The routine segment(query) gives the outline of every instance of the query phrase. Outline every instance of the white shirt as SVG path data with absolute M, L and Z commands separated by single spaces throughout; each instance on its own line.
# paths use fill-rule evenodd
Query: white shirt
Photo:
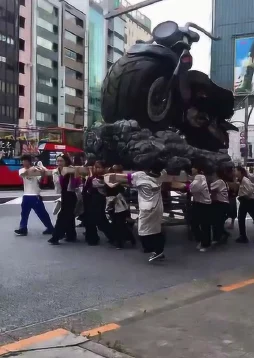
M 221 202 L 225 203 L 229 203 L 228 190 L 228 188 L 225 182 L 221 179 L 218 179 L 212 183 L 210 188 L 211 190 L 211 194 L 213 201 Z
M 31 196 L 38 195 L 36 196 L 40 195 L 41 189 L 40 191 L 39 183 L 40 177 L 22 177 L 24 185 L 24 195 Z M 19 171 L 19 176 L 26 172 L 27 169 L 23 168 L 22 167 Z
M 163 172 L 162 173 L 161 177 L 153 177 L 148 175 L 144 172 L 140 172 L 132 173 L 132 183 L 138 190 L 139 213 L 138 228 L 138 234 L 141 236 L 145 236 L 160 233 L 163 215 L 163 205 L 161 191 L 161 185 L 163 181 L 163 177 L 167 174 Z
M 240 197 L 248 197 L 250 199 L 254 199 L 254 189 L 253 185 L 250 180 L 246 177 L 243 177 L 243 178 L 240 184 L 238 195 Z
M 199 175 L 196 175 L 193 181 L 190 185 L 190 192 L 192 193 L 194 202 L 198 202 L 204 204 L 211 204 L 211 198 L 207 182 L 206 177 L 203 175 L 197 174 Z

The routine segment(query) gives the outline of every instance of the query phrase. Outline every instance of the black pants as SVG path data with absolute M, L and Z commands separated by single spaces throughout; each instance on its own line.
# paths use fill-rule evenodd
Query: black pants
M 128 211 L 124 211 L 119 213 L 114 213 L 112 216 L 112 226 L 114 237 L 114 244 L 119 248 L 123 248 L 125 242 L 128 241 L 132 243 L 132 245 L 135 245 L 136 241 L 131 228 L 129 224 L 127 223 Z
M 227 218 L 229 208 L 229 204 L 228 203 L 218 202 L 213 202 L 211 206 L 212 227 L 213 236 L 213 240 L 220 243 L 225 232 L 224 228 L 225 222 Z
M 196 202 L 192 202 L 191 215 L 191 229 L 194 236 L 197 242 L 201 243 L 201 247 L 205 248 L 209 247 L 211 244 L 211 205 L 209 204 L 204 204 Z
M 164 251 L 165 243 L 165 236 L 162 234 L 164 233 L 159 233 L 150 235 L 143 236 L 139 236 L 140 239 L 142 244 L 143 249 L 145 253 L 151 253 L 156 252 L 154 253 L 159 254 L 163 252 Z
M 245 222 L 247 214 L 249 214 L 252 218 L 254 221 L 254 199 L 249 199 L 241 197 L 239 200 L 240 204 L 238 212 L 238 221 L 240 236 L 243 238 L 247 238 L 246 229 L 246 224 Z
M 53 234 L 53 237 L 52 237 L 54 241 L 58 241 L 64 238 L 65 234 L 68 241 L 75 241 L 77 236 L 75 226 L 75 209 L 77 201 L 76 193 L 72 192 L 64 192 L 61 196 L 61 209 L 58 215 Z
M 87 194 L 84 199 L 84 225 L 86 230 L 85 235 L 86 240 L 88 244 L 94 246 L 99 244 L 100 239 L 97 230 L 97 228 L 104 233 L 104 235 L 108 238 L 109 242 L 114 243 L 113 228 L 112 224 L 110 224 L 107 218 L 105 213 L 106 205 L 106 198 L 101 194 L 97 192 L 92 192 L 91 194 Z

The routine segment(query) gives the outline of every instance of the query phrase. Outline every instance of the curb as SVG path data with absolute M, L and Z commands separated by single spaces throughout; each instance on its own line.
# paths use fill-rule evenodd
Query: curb
M 135 358 L 132 356 L 128 355 L 125 353 L 121 353 L 117 351 L 107 347 L 103 345 L 89 340 L 85 343 L 80 345 L 79 346 L 88 350 L 89 351 L 101 356 L 105 358 Z
M 64 329 L 60 328 L 59 329 L 51 331 L 35 336 L 8 344 L 0 347 L 0 357 L 8 357 L 21 356 L 21 355 L 25 357 L 25 353 L 32 352 L 36 353 L 36 352 L 44 350 L 50 351 L 51 349 L 62 348 L 73 348 L 78 347 L 84 349 L 84 352 L 88 351 L 93 353 L 101 357 L 106 358 L 134 358 L 124 353 L 121 353 L 115 350 L 98 343 L 90 341 L 88 338 L 81 335 L 76 335 Z

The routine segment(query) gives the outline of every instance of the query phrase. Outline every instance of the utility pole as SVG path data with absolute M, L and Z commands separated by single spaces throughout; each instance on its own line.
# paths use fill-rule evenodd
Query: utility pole
M 247 166 L 248 158 L 249 147 L 248 146 L 248 132 L 249 114 L 249 101 L 248 96 L 246 96 L 245 101 L 245 112 L 244 129 L 244 133 L 245 145 L 244 160 L 244 164 L 245 168 Z
M 147 0 L 143 1 L 134 5 L 133 5 L 126 7 L 119 8 L 111 11 L 104 16 L 106 20 L 108 20 L 125 14 L 148 6 L 159 2 L 164 0 Z

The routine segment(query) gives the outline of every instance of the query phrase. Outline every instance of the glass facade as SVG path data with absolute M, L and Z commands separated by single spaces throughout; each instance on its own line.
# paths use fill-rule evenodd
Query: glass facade
M 101 120 L 101 85 L 105 75 L 105 56 L 104 19 L 103 14 L 98 11 L 90 6 L 89 13 L 89 103 L 88 122 L 88 126 L 90 126 L 94 123 Z

